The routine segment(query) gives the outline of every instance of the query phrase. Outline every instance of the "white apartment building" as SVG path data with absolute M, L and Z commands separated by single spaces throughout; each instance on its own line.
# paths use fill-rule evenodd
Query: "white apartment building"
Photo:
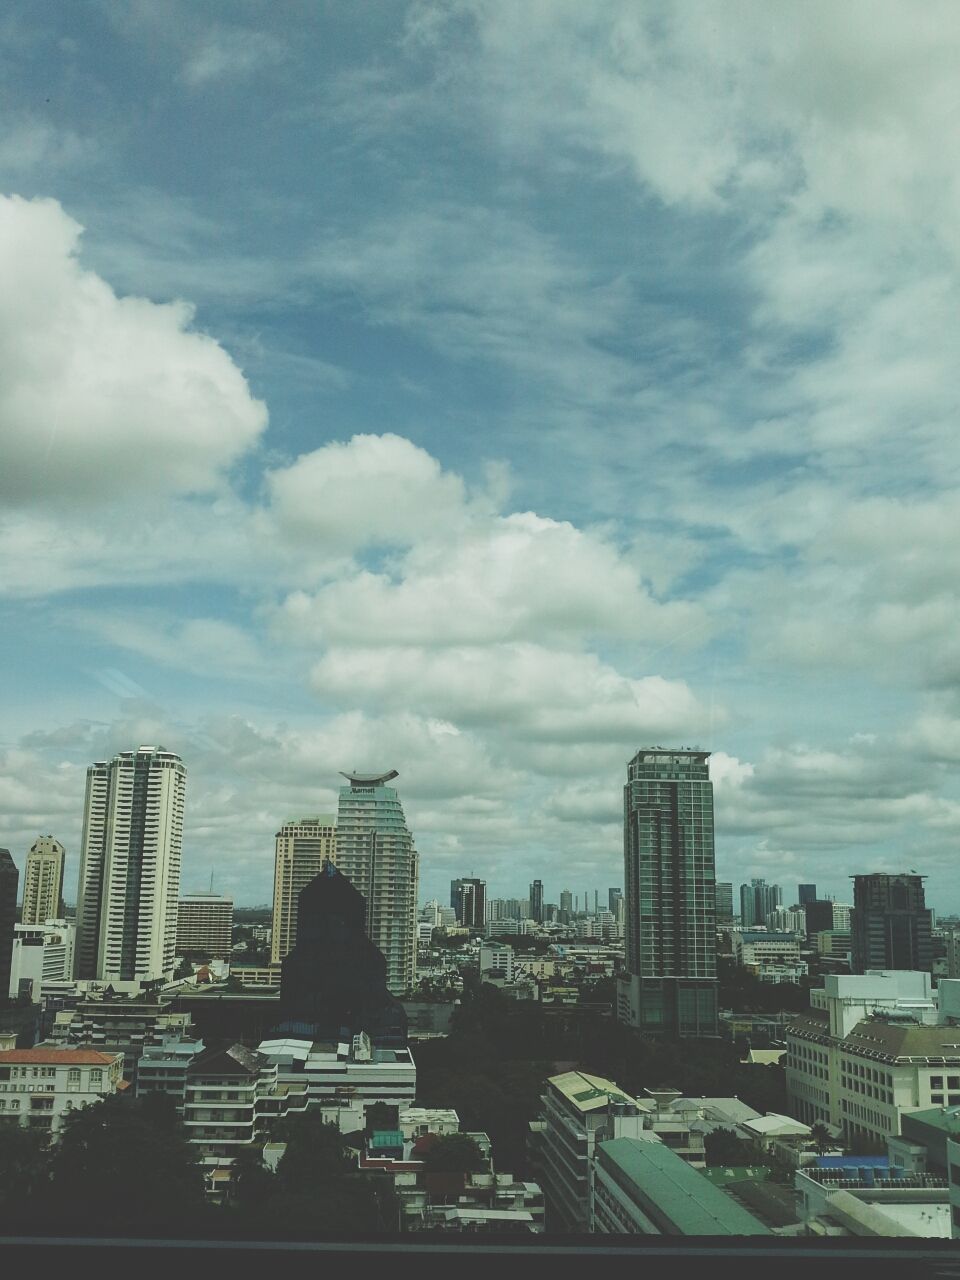
M 45 924 L 15 924 L 11 963 L 9 997 L 16 997 L 22 989 L 28 992 L 32 1002 L 38 1003 L 45 985 L 71 981 L 74 963 L 75 927 L 64 920 L 48 919 Z
M 21 923 L 25 925 L 39 925 L 61 917 L 65 854 L 64 845 L 51 835 L 38 837 L 31 846 L 27 855 L 24 879 Z
M 174 1098 L 178 1109 L 182 1113 L 186 1092 L 188 1070 L 205 1051 L 204 1041 L 184 1035 L 162 1036 L 159 1043 L 145 1045 L 137 1064 L 136 1079 L 136 1097 L 155 1092 L 163 1093 Z
M 833 902 L 832 907 L 833 919 L 832 926 L 834 930 L 841 931 L 850 931 L 851 927 L 851 913 L 853 909 L 851 904 Z
M 514 977 L 514 955 L 513 948 L 508 945 L 498 946 L 482 945 L 479 951 L 479 969 L 481 976 L 488 973 L 511 982 Z
M 492 939 L 507 936 L 524 936 L 533 932 L 533 922 L 528 919 L 493 919 L 486 922 L 485 929 L 485 937 Z
M 161 747 L 142 746 L 135 752 L 122 752 L 111 761 L 95 763 L 87 771 L 78 898 L 75 976 L 80 979 L 152 981 L 171 978 L 174 969 L 186 771 L 179 757 Z
M 628 1136 L 647 1141 L 659 1141 L 658 1136 L 644 1128 L 644 1114 L 636 1100 L 625 1094 L 612 1082 L 577 1070 L 549 1078 L 537 1131 L 540 1180 L 545 1194 L 549 1228 L 554 1231 L 585 1232 L 590 1230 L 591 1181 L 594 1152 L 598 1143 L 617 1137 Z
M 296 943 L 297 916 L 300 891 L 320 873 L 326 860 L 336 863 L 336 824 L 333 815 L 316 815 L 289 819 L 275 835 L 275 869 L 271 947 L 271 962 L 277 965 Z
M 87 1106 L 115 1093 L 123 1086 L 123 1059 L 120 1053 L 81 1049 L 63 1049 L 47 1045 L 43 1045 L 30 1049 L 0 1049 L 0 1123 L 48 1131 L 54 1138 L 59 1134 L 64 1116 L 74 1109 Z
M 752 968 L 767 965 L 798 965 L 800 961 L 800 938 L 793 933 L 773 932 L 764 932 L 757 930 L 735 930 L 732 934 L 732 941 L 736 963 L 740 966 Z
M 960 983 L 943 980 L 938 994 L 933 993 L 930 974 L 906 971 L 875 971 L 862 975 L 826 975 L 824 988 L 811 991 L 811 1009 L 787 1026 L 786 1082 L 791 1113 L 806 1124 L 824 1123 L 838 1128 L 848 1140 L 880 1143 L 901 1133 L 901 1117 L 908 1112 L 960 1102 L 960 1026 L 945 1024 L 960 1013 Z
M 764 923 L 769 931 L 803 934 L 806 932 L 806 911 L 802 908 L 786 908 L 781 906 L 776 908 L 766 916 Z

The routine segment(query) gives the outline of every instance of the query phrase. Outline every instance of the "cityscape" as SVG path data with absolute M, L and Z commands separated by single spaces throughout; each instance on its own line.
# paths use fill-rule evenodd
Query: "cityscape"
M 23 1166 L 2 1191 L 7 1233 L 38 1221 L 25 1188 L 45 1174 L 67 1225 L 97 1226 L 99 1212 L 77 1185 L 59 1202 L 81 1142 L 91 1177 L 99 1133 L 119 1148 L 173 1134 L 182 1177 L 202 1191 L 190 1207 L 163 1193 L 163 1209 L 182 1229 L 242 1231 L 258 1223 L 321 1234 L 334 1229 L 320 1202 L 333 1194 L 349 1207 L 336 1221 L 369 1235 L 429 1233 L 960 1238 L 960 930 L 960 919 L 936 917 L 918 871 L 854 873 L 850 904 L 818 896 L 817 885 L 718 882 L 709 751 L 660 747 L 639 749 L 625 768 L 622 885 L 548 895 L 549 881 L 533 880 L 526 898 L 492 898 L 482 877 L 453 878 L 448 902 L 419 900 L 419 858 L 397 787 L 398 772 L 344 772 L 337 812 L 287 818 L 276 832 L 272 912 L 244 909 L 214 890 L 183 893 L 180 886 L 187 765 L 173 750 L 144 745 L 87 768 L 76 908 L 64 905 L 65 845 L 53 835 L 39 835 L 19 863 L 0 849 L 0 1151 L 6 1168 Z M 132 1223 L 150 1220 L 142 1198 Z M 26 1141 L 4 1153 L 14 1133 Z

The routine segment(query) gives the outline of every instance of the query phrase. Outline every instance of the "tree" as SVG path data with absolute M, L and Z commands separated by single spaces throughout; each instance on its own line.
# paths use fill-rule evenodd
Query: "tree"
M 423 1154 L 424 1171 L 430 1173 L 463 1173 L 482 1172 L 487 1167 L 483 1156 L 476 1142 L 466 1134 L 436 1135 Z
M 195 1150 L 182 1137 L 179 1128 L 169 1131 L 165 1109 L 111 1096 L 96 1104 L 76 1110 L 66 1117 L 59 1145 L 53 1154 L 48 1220 L 66 1224 L 79 1233 L 134 1234 L 157 1231 L 169 1234 L 174 1223 L 185 1234 L 190 1234 L 204 1212 L 204 1188 Z
M 50 1150 L 46 1134 L 22 1127 L 17 1123 L 0 1125 L 0 1221 L 6 1230 L 15 1231 L 33 1223 L 38 1213 L 44 1217 L 45 1191 L 49 1180 Z
M 813 1139 L 817 1152 L 822 1155 L 834 1145 L 834 1141 L 826 1125 L 821 1122 L 816 1122 L 811 1129 L 811 1138 Z
M 738 1137 L 732 1129 L 719 1128 L 705 1135 L 705 1149 L 706 1163 L 708 1167 L 727 1166 L 746 1166 L 753 1163 L 754 1155 L 751 1143 Z

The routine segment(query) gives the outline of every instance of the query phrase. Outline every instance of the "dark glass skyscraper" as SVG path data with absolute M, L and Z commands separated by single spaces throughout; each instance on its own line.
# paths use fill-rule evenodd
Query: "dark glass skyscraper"
M 475 878 L 461 878 L 451 881 L 451 906 L 456 912 L 458 923 L 465 927 L 481 929 L 486 925 L 486 881 Z
M 805 906 L 817 900 L 817 888 L 816 884 L 798 884 L 798 897 L 797 901 L 800 906 Z
M 536 880 L 530 884 L 529 892 L 530 916 L 536 923 L 543 923 L 544 917 L 544 897 L 542 880 Z
M 752 880 L 750 885 L 745 884 L 740 886 L 741 909 L 741 924 L 745 929 L 755 925 L 765 925 L 767 916 L 782 904 L 782 891 L 780 885 L 768 885 L 763 878 Z
M 643 1030 L 681 1036 L 713 1036 L 717 1034 L 717 978 L 713 791 L 709 778 L 708 751 L 641 749 L 628 764 L 628 777 L 624 792 L 624 823 L 626 971 L 618 987 L 618 1018 Z
M 863 973 L 871 969 L 890 969 L 930 971 L 933 957 L 931 911 L 925 907 L 923 877 L 916 874 L 896 874 L 875 873 L 854 876 L 854 908 L 851 915 L 853 973 Z
M 10 985 L 13 945 L 14 940 L 19 879 L 19 871 L 8 849 L 2 848 L 0 852 L 0 1006 L 6 1002 Z

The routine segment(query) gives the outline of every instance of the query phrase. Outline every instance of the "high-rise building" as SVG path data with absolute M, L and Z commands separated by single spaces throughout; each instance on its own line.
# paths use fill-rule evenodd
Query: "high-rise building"
M 474 878 L 462 878 L 451 881 L 451 907 L 455 910 L 457 922 L 464 927 L 482 929 L 486 922 L 486 881 Z
M 387 985 L 394 995 L 404 994 L 414 986 L 416 973 L 418 858 L 396 789 L 385 785 L 399 774 L 394 770 L 381 774 L 343 773 L 350 785 L 340 788 L 337 827 L 337 868 L 364 897 L 367 935 L 384 956 L 387 964 Z
M 8 849 L 0 848 L 0 1005 L 6 1000 L 10 985 L 19 880 L 19 871 Z
M 24 879 L 22 923 L 26 925 L 42 924 L 47 920 L 62 918 L 62 897 L 65 853 L 64 846 L 51 835 L 38 837 L 28 851 Z
M 209 958 L 228 959 L 232 949 L 233 901 L 231 897 L 212 892 L 200 891 L 180 897 L 178 905 L 176 951 L 181 956 L 187 953 L 200 953 Z
M 313 815 L 287 820 L 275 835 L 275 867 L 271 951 L 271 962 L 277 965 L 296 943 L 299 894 L 320 872 L 326 860 L 336 861 L 336 825 L 334 815 Z
M 179 757 L 161 747 L 141 746 L 137 751 L 120 753 L 109 762 L 98 762 L 88 768 L 85 801 L 77 909 L 76 978 L 153 981 L 172 974 L 175 956 L 186 769 Z
M 543 923 L 544 915 L 543 908 L 544 904 L 543 889 L 542 881 L 536 880 L 530 884 L 529 893 L 529 906 L 530 916 L 536 923 Z
M 608 909 L 616 919 L 619 908 L 618 904 L 623 899 L 623 892 L 621 888 L 617 887 L 608 888 Z
M 817 888 L 816 884 L 808 884 L 798 884 L 798 896 L 797 901 L 800 906 L 805 906 L 809 903 L 817 900 Z
M 853 973 L 860 974 L 876 969 L 930 971 L 932 962 L 931 914 L 924 901 L 923 876 L 915 874 L 894 874 L 875 873 L 854 876 L 854 905 L 851 913 L 852 959 Z
M 764 879 L 753 879 L 750 885 L 743 884 L 740 888 L 741 908 L 741 925 L 745 928 L 763 925 L 768 915 L 782 904 L 782 891 L 780 885 L 768 885 Z
M 565 889 L 561 891 L 559 907 L 559 919 L 561 923 L 567 924 L 571 921 L 573 914 L 573 896 L 572 891 Z
M 729 924 L 734 920 L 733 898 L 733 884 L 729 882 L 716 882 L 716 916 L 718 924 Z
M 624 799 L 626 971 L 618 986 L 619 1019 L 645 1030 L 683 1036 L 712 1036 L 717 1034 L 717 982 L 713 790 L 709 778 L 708 751 L 641 749 L 629 763 Z

